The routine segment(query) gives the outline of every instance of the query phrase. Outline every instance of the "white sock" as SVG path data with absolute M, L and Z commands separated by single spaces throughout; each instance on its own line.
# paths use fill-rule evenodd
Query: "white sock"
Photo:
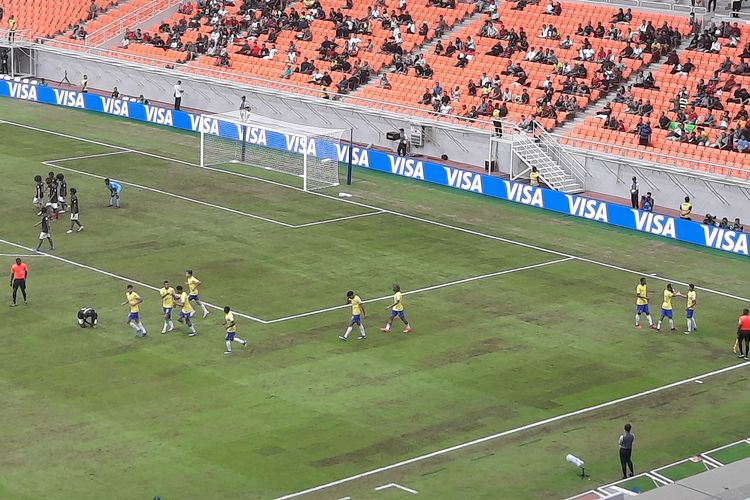
M 243 344 L 245 344 L 245 340 L 241 339 L 242 338 L 235 337 L 233 340 L 236 342 Z
M 139 329 L 137 325 L 134 321 L 132 321 L 128 323 L 136 332 L 139 332 Z
M 201 306 L 204 313 L 207 313 L 208 311 L 206 307 L 202 302 L 201 305 Z
M 411 327 L 410 328 L 410 323 L 406 322 L 408 323 L 405 323 L 405 328 L 410 329 Z
M 165 333 L 168 327 L 168 321 L 166 320 L 164 320 L 163 325 L 162 333 Z
M 692 320 L 693 319 L 689 318 L 687 320 L 687 331 L 690 332 L 692 331 Z
M 192 333 L 196 333 L 196 331 L 194 327 L 194 326 L 191 325 L 189 328 L 189 332 Z
M 172 320 L 170 319 L 168 322 L 168 324 L 169 328 L 173 329 L 174 328 L 174 324 Z
M 232 350 L 231 345 L 231 341 L 226 340 L 228 341 L 224 342 L 226 343 L 226 348 L 227 352 L 231 352 Z
M 144 326 L 140 321 L 138 324 L 138 325 L 140 329 L 143 334 L 146 334 L 147 332 Z
M 646 316 L 648 322 L 650 326 L 653 326 L 653 321 L 651 316 L 650 314 Z
M 348 337 L 352 330 L 352 328 L 353 327 L 349 326 L 344 334 L 344 338 L 348 338 Z
M 386 323 L 385 328 L 386 331 L 389 331 L 391 327 L 391 323 L 389 322 L 390 323 Z
M 674 323 L 672 318 L 669 318 L 670 329 L 674 329 Z
M 661 329 L 661 325 L 662 321 L 660 319 L 657 324 L 657 329 Z
M 640 315 L 636 314 L 635 317 L 635 325 L 638 326 L 640 325 Z
M 359 325 L 359 330 L 362 337 L 366 336 L 365 330 L 363 325 Z
M 691 318 L 692 325 L 692 329 L 695 330 L 697 330 L 697 324 L 695 318 Z

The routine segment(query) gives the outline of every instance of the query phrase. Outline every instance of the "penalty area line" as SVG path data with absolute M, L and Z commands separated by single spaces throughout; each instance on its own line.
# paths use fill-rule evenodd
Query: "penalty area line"
M 696 380 L 703 379 L 733 371 L 750 365 L 750 360 L 706 373 L 630 395 L 552 417 L 462 443 L 446 448 L 354 475 L 276 498 L 276 500 L 287 500 L 316 492 L 412 464 L 484 443 L 521 432 L 541 427 L 556 422 L 596 411 L 687 384 L 692 383 Z
M 47 257 L 76 267 L 94 272 L 129 283 L 130 283 L 158 292 L 159 288 L 137 280 L 113 273 L 98 268 L 74 261 L 52 254 L 40 251 L 36 254 L 41 257 Z M 268 322 L 259 318 L 235 311 L 234 314 L 243 318 L 263 324 L 267 324 Z M 0 239 L 0 243 L 4 244 L 28 251 L 33 251 L 28 247 L 2 239 Z M 203 302 L 206 306 L 216 310 L 223 311 L 223 307 L 218 306 L 207 302 Z
M 576 260 L 573 256 L 516 268 L 503 270 L 486 274 L 461 279 L 404 292 L 403 295 L 411 295 L 476 281 L 499 276 L 539 268 L 572 260 Z M 276 323 L 319 314 L 350 307 L 349 303 L 330 307 L 293 315 L 266 321 L 269 324 Z M 372 303 L 392 299 L 392 295 L 388 295 L 366 300 L 363 303 Z

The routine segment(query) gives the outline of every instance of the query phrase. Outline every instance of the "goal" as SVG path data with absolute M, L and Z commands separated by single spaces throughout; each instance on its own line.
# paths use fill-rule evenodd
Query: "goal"
M 207 166 L 231 163 L 238 163 L 297 176 L 301 178 L 304 190 L 314 190 L 339 185 L 339 153 L 341 138 L 345 130 L 341 129 L 322 129 L 281 121 L 243 110 L 223 114 L 205 115 L 201 116 L 200 149 L 200 166 Z

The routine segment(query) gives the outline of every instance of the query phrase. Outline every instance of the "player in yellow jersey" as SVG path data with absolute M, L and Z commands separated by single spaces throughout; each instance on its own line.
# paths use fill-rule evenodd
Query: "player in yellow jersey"
M 664 318 L 668 317 L 671 331 L 676 331 L 674 326 L 672 301 L 673 297 L 683 297 L 683 295 L 678 291 L 674 289 L 671 283 L 667 284 L 663 294 L 663 300 L 660 319 L 657 324 L 657 331 L 661 331 L 661 325 Z
M 168 331 L 170 332 L 174 330 L 174 326 L 171 315 L 174 304 L 175 289 L 171 287 L 169 281 L 164 281 L 163 286 L 159 292 L 162 300 L 162 304 L 164 319 L 163 328 L 161 332 L 163 335 Z
M 181 308 L 178 319 L 178 322 L 185 323 L 188 328 L 189 334 L 188 336 L 192 337 L 196 335 L 197 333 L 193 325 L 191 320 L 195 312 L 191 305 L 187 294 L 179 284 L 176 288 L 176 296 L 175 305 Z
M 244 346 L 247 346 L 247 341 L 236 336 L 236 322 L 229 306 L 224 306 L 225 319 L 223 324 L 226 329 L 225 344 L 226 342 L 226 350 L 223 354 L 227 355 L 232 353 L 232 349 L 231 345 L 232 341 L 238 342 Z
M 364 305 L 360 297 L 351 290 L 347 292 L 347 303 L 352 305 L 352 315 L 345 333 L 339 337 L 342 341 L 346 341 L 353 328 L 354 325 L 358 325 L 360 333 L 358 340 L 362 340 L 367 339 L 365 329 L 361 320 L 366 318 L 366 313 Z
M 405 315 L 402 294 L 399 284 L 395 284 L 391 287 L 394 293 L 393 298 L 393 302 L 385 309 L 391 313 L 385 326 L 380 329 L 383 332 L 389 332 L 394 320 L 397 316 L 401 319 L 405 326 L 403 333 L 411 333 L 412 329 Z
M 655 326 L 653 323 L 649 308 L 649 300 L 646 281 L 646 279 L 641 277 L 636 289 L 636 302 L 635 325 L 636 328 L 640 329 L 640 318 L 641 314 L 645 314 L 650 327 L 655 330 Z
M 687 329 L 684 333 L 688 335 L 693 331 L 698 331 L 697 324 L 695 320 L 694 311 L 697 304 L 697 296 L 694 284 L 689 284 L 689 288 L 687 294 L 686 314 L 687 322 Z
M 209 311 L 203 303 L 201 302 L 198 288 L 201 284 L 201 281 L 196 278 L 193 274 L 193 270 L 187 270 L 185 274 L 187 278 L 187 284 L 190 292 L 188 296 L 188 300 L 196 303 L 202 310 L 204 319 L 209 313 Z
M 137 337 L 143 337 L 147 335 L 147 332 L 141 321 L 140 316 L 139 306 L 143 301 L 139 294 L 135 292 L 132 283 L 126 286 L 126 301 L 122 302 L 120 306 L 129 306 L 130 310 L 127 318 L 127 322 L 135 331 Z

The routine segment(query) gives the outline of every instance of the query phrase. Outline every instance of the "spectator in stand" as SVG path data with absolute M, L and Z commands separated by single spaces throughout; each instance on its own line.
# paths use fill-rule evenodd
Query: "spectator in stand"
M 635 176 L 633 176 L 631 180 L 630 193 L 631 200 L 631 204 L 632 208 L 638 208 L 639 198 L 639 185 Z M 622 10 L 619 11 L 622 12 Z
M 646 121 L 640 129 L 638 134 L 639 140 L 639 145 L 644 146 L 650 146 L 650 141 L 652 130 L 649 121 Z
M 735 218 L 734 222 L 732 225 L 732 230 L 742 232 L 744 231 L 744 227 L 740 222 L 740 218 Z
M 95 19 L 98 15 L 99 10 L 95 2 L 95 0 L 91 0 L 91 1 L 88 8 L 88 18 L 86 19 L 91 20 Z

